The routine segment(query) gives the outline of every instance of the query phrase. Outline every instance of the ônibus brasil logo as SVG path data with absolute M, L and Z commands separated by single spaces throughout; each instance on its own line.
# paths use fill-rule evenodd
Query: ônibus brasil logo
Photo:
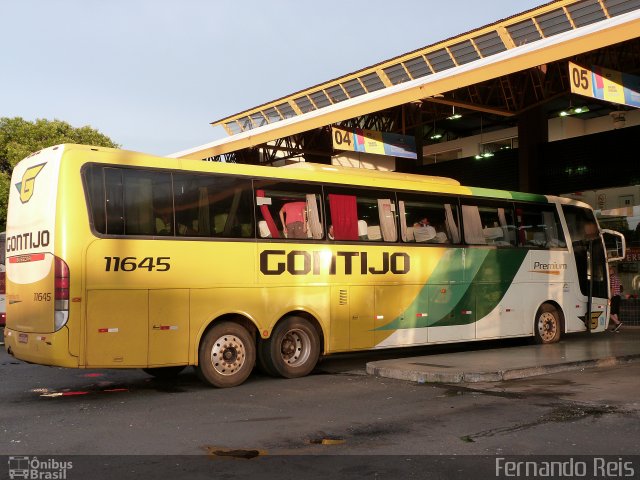
M 36 177 L 44 167 L 47 162 L 28 168 L 23 175 L 21 182 L 16 183 L 15 185 L 20 195 L 20 199 L 22 203 L 26 203 L 30 200 L 32 196 L 34 191 L 35 179 Z

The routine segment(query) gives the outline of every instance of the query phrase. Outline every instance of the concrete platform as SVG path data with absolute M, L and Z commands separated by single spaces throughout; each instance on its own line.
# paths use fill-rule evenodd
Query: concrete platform
M 527 345 L 523 346 L 431 355 L 375 361 L 366 364 L 367 374 L 421 383 L 496 382 L 506 380 L 523 378 L 559 372 L 589 368 L 614 366 L 640 360 L 640 327 L 628 327 L 624 324 L 620 333 L 607 332 L 596 334 L 580 334 L 568 335 L 557 344 L 545 345 Z

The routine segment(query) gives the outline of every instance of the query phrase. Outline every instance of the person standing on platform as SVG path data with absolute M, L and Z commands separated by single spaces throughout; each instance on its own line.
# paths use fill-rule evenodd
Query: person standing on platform
M 622 286 L 616 271 L 613 266 L 609 266 L 610 289 L 611 293 L 610 314 L 610 319 L 614 324 L 611 329 L 612 332 L 618 333 L 622 325 L 622 321 L 620 321 L 619 317 L 620 305 Z

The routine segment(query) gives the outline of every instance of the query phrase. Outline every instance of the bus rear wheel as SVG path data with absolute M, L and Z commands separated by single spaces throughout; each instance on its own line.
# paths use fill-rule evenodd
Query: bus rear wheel
M 320 353 L 320 339 L 317 331 L 308 321 L 300 317 L 293 316 L 285 319 L 275 327 L 270 338 L 263 341 L 260 347 L 260 362 L 267 373 L 286 378 L 296 378 L 308 375 L 316 366 Z
M 254 341 L 250 333 L 241 325 L 231 322 L 222 322 L 214 326 L 206 332 L 200 344 L 199 353 L 199 364 L 197 368 L 197 373 L 201 380 L 215 387 L 224 388 L 240 385 L 248 378 L 254 366 L 256 354 Z
M 537 311 L 534 329 L 534 334 L 535 342 L 539 344 L 548 344 L 558 342 L 561 336 L 561 326 L 560 315 L 557 309 L 553 305 L 547 304 L 543 304 Z

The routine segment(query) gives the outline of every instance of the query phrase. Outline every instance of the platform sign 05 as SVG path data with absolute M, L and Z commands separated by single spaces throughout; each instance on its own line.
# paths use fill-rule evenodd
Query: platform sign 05
M 640 107 L 640 77 L 609 69 L 597 66 L 593 66 L 589 69 L 569 62 L 569 75 L 571 88 L 571 92 L 588 97 L 602 100 L 614 103 L 636 107 Z

